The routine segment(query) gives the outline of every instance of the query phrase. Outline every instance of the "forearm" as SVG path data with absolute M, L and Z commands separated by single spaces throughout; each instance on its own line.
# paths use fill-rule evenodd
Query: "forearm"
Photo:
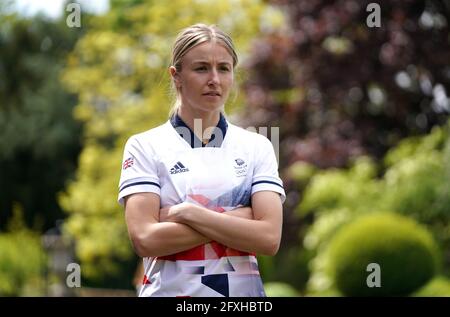
M 211 241 L 212 239 L 206 235 L 183 223 L 169 222 L 160 222 L 148 226 L 146 230 L 147 232 L 144 241 L 144 245 L 145 255 L 140 256 L 162 256 L 169 255 L 188 250 L 197 246 Z M 227 217 L 252 219 L 252 211 L 250 207 L 241 207 L 225 213 L 229 216 Z
M 142 240 L 142 250 L 140 256 L 144 257 L 148 256 L 153 257 L 170 255 L 187 250 L 210 241 L 210 239 L 192 228 L 182 223 L 166 222 L 159 223 L 155 223 L 147 226 L 145 230 L 144 237 Z
M 184 214 L 181 222 L 188 225 L 202 234 L 213 240 L 232 248 L 243 251 L 261 254 L 273 254 L 272 250 L 277 249 L 274 244 L 279 243 L 278 233 L 269 222 L 261 220 L 248 219 L 233 217 L 226 213 L 216 213 L 202 207 L 195 207 L 192 211 Z

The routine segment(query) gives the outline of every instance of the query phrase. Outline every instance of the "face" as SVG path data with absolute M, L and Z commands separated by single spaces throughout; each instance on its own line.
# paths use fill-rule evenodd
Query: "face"
M 182 60 L 182 67 L 181 72 L 176 72 L 174 67 L 170 69 L 181 97 L 182 107 L 189 107 L 192 112 L 203 112 L 220 111 L 228 98 L 229 93 L 233 83 L 233 61 L 232 57 L 225 48 L 220 43 L 210 42 L 204 42 L 190 49 L 184 56 Z

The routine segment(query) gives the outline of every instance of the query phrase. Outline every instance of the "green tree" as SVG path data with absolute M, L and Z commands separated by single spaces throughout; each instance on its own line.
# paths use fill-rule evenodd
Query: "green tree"
M 11 216 L 14 203 L 18 201 L 23 207 L 25 221 L 28 227 L 37 226 L 41 230 L 45 230 L 55 225 L 55 220 L 64 217 L 55 195 L 64 187 L 65 180 L 74 173 L 77 157 L 80 150 L 80 123 L 75 121 L 72 116 L 72 111 L 77 99 L 62 87 L 59 78 L 65 59 L 65 55 L 71 50 L 81 31 L 67 28 L 63 21 L 49 21 L 41 17 L 22 18 L 13 14 L 8 14 L 0 8 L 0 124 L 2 131 L 0 135 L 0 230 L 4 230 L 8 220 Z
M 76 251 L 83 268 L 83 276 L 93 283 L 113 283 L 114 275 L 122 286 L 130 286 L 131 272 L 123 273 L 127 263 L 136 263 L 128 238 L 122 209 L 117 202 L 117 189 L 121 167 L 122 153 L 125 142 L 132 134 L 147 130 L 167 120 L 170 102 L 168 69 L 172 42 L 180 29 L 198 22 L 217 24 L 232 34 L 242 58 L 253 37 L 261 32 L 262 28 L 282 23 L 282 14 L 260 1 L 195 1 L 173 0 L 169 6 L 162 2 L 150 1 L 113 1 L 111 11 L 104 16 L 92 20 L 91 29 L 77 44 L 69 58 L 64 77 L 65 85 L 80 98 L 75 110 L 74 115 L 85 124 L 84 137 L 85 146 L 80 157 L 76 180 L 70 184 L 60 200 L 63 208 L 70 214 L 65 231 L 76 239 Z
M 40 237 L 37 233 L 30 230 L 26 227 L 23 217 L 23 210 L 20 205 L 16 203 L 13 207 L 13 216 L 9 219 L 6 232 L 0 233 L 0 296 L 38 296 L 43 294 L 45 282 L 42 275 L 45 269 L 47 260 L 47 255 L 43 249 Z
M 448 39 L 450 16 L 450 7 L 447 1 L 433 0 L 388 0 L 380 1 L 381 27 L 370 28 L 366 23 L 369 13 L 366 9 L 371 0 L 319 0 L 310 2 L 291 0 L 271 0 L 284 8 L 289 17 L 289 32 L 270 34 L 258 41 L 254 47 L 248 64 L 250 75 L 246 86 L 248 93 L 248 113 L 258 109 L 260 116 L 246 116 L 249 125 L 255 126 L 271 124 L 280 126 L 280 136 L 284 142 L 281 147 L 284 165 L 300 160 L 306 161 L 320 167 L 344 167 L 354 155 L 366 154 L 381 159 L 390 147 L 394 146 L 404 137 L 427 134 L 434 125 L 443 125 L 447 121 L 450 110 L 448 95 L 450 88 L 450 78 L 447 73 L 450 56 L 450 43 Z

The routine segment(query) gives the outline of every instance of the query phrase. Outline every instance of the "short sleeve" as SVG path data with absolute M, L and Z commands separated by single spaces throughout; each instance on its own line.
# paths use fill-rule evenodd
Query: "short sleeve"
M 255 150 L 256 153 L 254 171 L 252 183 L 252 194 L 253 194 L 259 191 L 273 191 L 279 193 L 283 204 L 286 198 L 282 180 L 279 178 L 278 165 L 274 149 L 270 141 L 265 136 L 259 136 L 260 138 L 256 149 Z
M 148 148 L 146 151 L 142 145 L 136 137 L 131 137 L 127 142 L 125 146 L 121 169 L 121 175 L 119 183 L 119 188 L 118 201 L 122 206 L 124 203 L 124 197 L 125 197 L 131 194 L 142 192 L 152 192 L 160 195 L 160 184 L 157 169 L 156 158 Z

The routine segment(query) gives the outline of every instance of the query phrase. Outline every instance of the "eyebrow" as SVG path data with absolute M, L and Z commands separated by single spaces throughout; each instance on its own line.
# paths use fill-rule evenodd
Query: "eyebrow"
M 196 60 L 192 61 L 192 64 L 200 64 L 209 65 L 210 63 L 206 61 L 202 60 Z M 217 64 L 222 65 L 224 64 L 231 65 L 233 64 L 227 61 L 221 61 Z

